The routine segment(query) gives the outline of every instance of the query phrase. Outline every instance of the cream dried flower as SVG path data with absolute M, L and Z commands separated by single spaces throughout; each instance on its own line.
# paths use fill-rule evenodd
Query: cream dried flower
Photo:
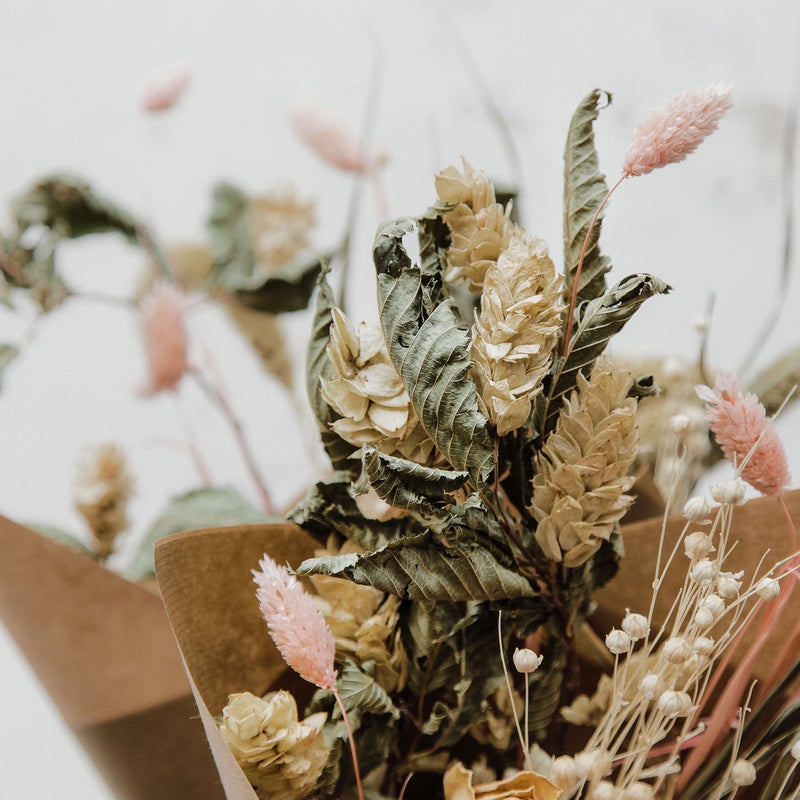
M 79 458 L 76 477 L 73 486 L 73 496 L 75 507 L 84 518 L 97 543 L 96 550 L 99 557 L 106 558 L 112 553 L 116 537 L 128 527 L 127 504 L 133 490 L 133 480 L 128 469 L 124 452 L 115 444 L 102 444 L 84 449 Z
M 320 379 L 321 392 L 324 399 L 341 418 L 335 421 L 331 427 L 341 438 L 359 448 L 368 444 L 377 446 L 383 453 L 399 456 L 418 463 L 430 465 L 440 460 L 432 440 L 428 437 L 418 419 L 402 381 L 391 361 L 381 328 L 361 323 L 357 329 L 338 308 L 332 310 L 333 321 L 327 350 L 337 377 Z
M 520 771 L 499 781 L 473 786 L 473 772 L 465 767 L 459 762 L 454 762 L 446 771 L 443 778 L 444 800 L 558 800 L 563 791 L 545 777 L 532 771 Z
M 295 700 L 288 691 L 268 693 L 263 699 L 249 692 L 238 693 L 230 696 L 219 723 L 220 733 L 242 769 L 262 800 L 299 800 L 311 794 L 328 759 L 329 749 L 325 742 L 322 730 L 327 718 L 323 711 L 299 721 Z
M 258 272 L 268 274 L 286 266 L 302 252 L 308 248 L 310 243 L 310 233 L 315 223 L 313 202 L 299 199 L 292 188 L 288 187 L 250 198 L 249 215 L 250 243 L 256 258 Z
M 479 293 L 482 288 L 486 272 L 508 246 L 517 227 L 510 220 L 510 205 L 505 209 L 496 201 L 493 185 L 483 173 L 475 169 L 466 159 L 462 159 L 463 172 L 450 165 L 436 176 L 435 185 L 440 202 L 450 207 L 444 214 L 444 219 L 451 233 L 451 244 L 447 252 L 447 259 L 450 267 L 445 278 L 452 282 L 467 281 L 471 291 Z
M 496 263 L 491 264 L 486 273 L 481 300 L 481 312 L 474 325 L 470 350 L 473 376 L 477 387 L 480 408 L 501 437 L 522 426 L 530 414 L 532 400 L 541 391 L 543 379 L 549 370 L 560 329 L 562 280 L 549 256 L 545 242 L 539 238 L 528 239 L 516 234 Z
M 580 373 L 577 377 L 577 388 L 565 402 L 556 427 L 547 439 L 539 457 L 539 470 L 534 478 L 531 511 L 537 522 L 535 538 L 547 557 L 568 567 L 580 566 L 610 537 L 616 524 L 634 499 L 626 493 L 633 481 L 628 472 L 636 451 L 636 401 L 626 396 L 631 384 L 631 374 L 617 369 L 607 358 L 597 360 L 588 382 Z

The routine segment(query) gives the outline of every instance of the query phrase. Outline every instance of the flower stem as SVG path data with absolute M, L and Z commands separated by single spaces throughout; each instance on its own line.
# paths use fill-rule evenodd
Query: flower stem
M 567 318 L 567 322 L 564 334 L 564 345 L 562 355 L 566 359 L 569 349 L 572 325 L 579 287 L 582 268 L 591 233 L 604 206 L 613 193 L 627 176 L 624 173 L 617 182 L 607 193 L 598 207 L 592 219 L 587 231 L 573 281 L 573 289 Z
M 342 713 L 343 719 L 347 732 L 350 745 L 353 762 L 359 800 L 364 800 L 363 792 L 354 739 L 352 731 L 343 701 L 335 685 L 332 691 Z

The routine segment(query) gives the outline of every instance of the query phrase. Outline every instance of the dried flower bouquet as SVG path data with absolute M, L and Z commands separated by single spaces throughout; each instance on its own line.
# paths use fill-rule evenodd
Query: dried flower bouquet
M 564 270 L 557 271 L 544 242 L 521 229 L 486 178 L 466 161 L 437 175 L 438 202 L 418 219 L 397 219 L 379 227 L 373 246 L 380 325 L 353 324 L 337 306 L 323 271 L 308 355 L 308 391 L 334 473 L 314 487 L 288 518 L 316 540 L 317 554 L 299 563 L 273 551 L 273 558 L 293 564 L 293 574 L 266 556 L 254 573 L 262 613 L 284 661 L 319 689 L 302 711 L 280 685 L 233 686 L 208 738 L 229 773 L 232 753 L 259 798 L 345 797 L 504 798 L 721 798 L 758 785 L 762 798 L 787 797 L 796 790 L 797 699 L 786 694 L 800 668 L 794 631 L 770 671 L 759 661 L 763 687 L 746 695 L 756 663 L 777 630 L 787 631 L 786 610 L 794 585 L 796 495 L 783 497 L 790 480 L 784 454 L 762 406 L 726 376 L 699 391 L 719 445 L 736 470 L 735 478 L 712 489 L 714 505 L 695 497 L 686 504 L 682 529 L 669 541 L 660 522 L 656 562 L 642 565 L 653 583 L 630 610 L 611 608 L 619 625 L 599 641 L 588 625 L 599 592 L 625 562 L 620 521 L 632 502 L 630 469 L 636 453 L 637 403 L 655 391 L 653 380 L 616 367 L 603 351 L 643 301 L 670 288 L 651 274 L 632 275 L 608 288 L 609 260 L 598 250 L 603 207 L 622 181 L 684 158 L 714 129 L 730 104 L 728 88 L 714 86 L 681 95 L 654 113 L 635 133 L 618 182 L 609 191 L 594 148 L 593 127 L 604 95 L 595 90 L 582 101 L 571 121 L 565 154 Z M 733 572 L 735 507 L 744 500 L 744 480 L 768 496 L 782 523 L 771 534 L 793 541 L 785 559 L 764 558 Z M 589 652 L 610 668 L 591 697 L 579 694 Z M 156 546 L 166 589 L 179 578 L 169 539 Z M 679 458 L 685 451 L 688 420 L 672 418 L 671 444 Z M 750 634 L 748 651 L 735 657 L 736 644 Z M 314 584 L 314 604 L 295 576 Z M 687 562 L 668 580 L 684 550 Z

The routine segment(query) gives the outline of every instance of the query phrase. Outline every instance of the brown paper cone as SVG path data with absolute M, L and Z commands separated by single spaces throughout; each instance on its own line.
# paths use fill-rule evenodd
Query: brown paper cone
M 622 526 L 625 554 L 617 576 L 594 596 L 599 608 L 592 618 L 592 625 L 603 637 L 613 626 L 618 628 L 627 607 L 634 612 L 647 614 L 650 604 L 663 518 L 658 517 Z M 734 509 L 729 542 L 739 540 L 724 567 L 725 571 L 745 570 L 744 587 L 750 579 L 766 550 L 770 550 L 764 566 L 773 564 L 791 555 L 794 551 L 791 529 L 784 513 L 774 498 L 762 496 Z M 782 615 L 778 628 L 765 647 L 755 666 L 754 673 L 757 678 L 765 678 L 781 644 L 800 616 L 800 591 L 795 591 Z M 662 624 L 684 580 L 689 562 L 680 546 L 659 593 L 654 610 L 656 627 Z M 662 564 L 668 557 L 688 522 L 681 514 L 668 516 Z M 786 494 L 784 498 L 796 528 L 800 528 L 800 489 Z M 739 650 L 739 654 L 745 653 L 755 638 L 758 626 L 757 620 L 750 627 Z M 710 526 L 691 525 L 689 530 L 708 530 Z
M 218 800 L 223 797 L 175 643 L 159 598 L 82 556 L 0 516 L 0 617 L 44 686 L 119 800 L 185 800 Z
M 165 609 L 183 657 L 207 736 L 228 800 L 256 800 L 256 796 L 216 728 L 213 717 L 220 715 L 229 694 L 248 690 L 261 696 L 274 687 L 289 689 L 297 698 L 300 707 L 314 690 L 288 668 L 273 645 L 257 603 L 251 570 L 256 569 L 263 552 L 280 562 L 296 566 L 315 551 L 315 542 L 298 527 L 288 524 L 255 525 L 187 532 L 169 536 L 155 544 L 156 571 Z

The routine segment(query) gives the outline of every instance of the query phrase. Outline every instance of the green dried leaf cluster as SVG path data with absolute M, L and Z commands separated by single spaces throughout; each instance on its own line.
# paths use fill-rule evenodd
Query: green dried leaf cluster
M 319 381 L 340 377 L 378 403 L 384 398 L 374 370 L 358 382 L 358 369 L 367 369 L 377 346 L 354 343 L 350 357 L 343 359 L 341 335 L 332 351 L 333 295 L 324 269 L 319 276 L 317 306 L 307 360 L 307 390 L 335 475 L 317 484 L 289 516 L 321 542 L 351 540 L 357 547 L 307 560 L 296 569 L 299 576 L 332 575 L 400 598 L 399 632 L 408 662 L 408 682 L 390 695 L 391 708 L 378 704 L 391 744 L 357 730 L 358 753 L 376 750 L 383 759 L 382 793 L 394 797 L 408 770 L 437 772 L 447 760 L 480 751 L 478 728 L 496 713 L 495 692 L 505 691 L 504 661 L 532 633 L 539 637 L 545 661 L 531 680 L 533 702 L 527 722 L 531 737 L 545 742 L 557 732 L 553 719 L 573 678 L 567 666 L 575 661 L 575 634 L 591 610 L 593 593 L 614 575 L 623 550 L 617 524 L 631 498 L 621 495 L 632 442 L 618 443 L 627 460 L 621 468 L 605 467 L 619 485 L 606 489 L 589 475 L 607 436 L 632 436 L 629 421 L 621 428 L 615 423 L 653 389 L 648 378 L 619 373 L 613 398 L 592 383 L 593 369 L 610 342 L 647 298 L 670 291 L 666 284 L 649 274 L 630 275 L 608 290 L 605 279 L 611 261 L 599 252 L 600 223 L 589 238 L 573 327 L 563 356 L 567 304 L 586 232 L 607 191 L 594 147 L 593 128 L 604 94 L 596 90 L 581 101 L 570 126 L 565 159 L 563 291 L 555 291 L 552 311 L 562 327 L 551 356 L 530 372 L 530 415 L 504 436 L 483 413 L 470 352 L 475 309 L 483 298 L 466 299 L 456 280 L 467 275 L 472 293 L 493 286 L 493 303 L 509 303 L 509 312 L 484 309 L 482 358 L 507 357 L 517 345 L 522 359 L 548 338 L 525 336 L 525 320 L 514 318 L 514 335 L 493 339 L 491 325 L 513 313 L 514 287 L 539 285 L 534 280 L 493 280 L 492 269 L 515 270 L 511 253 L 525 253 L 525 232 L 509 219 L 502 238 L 493 228 L 482 234 L 482 203 L 490 204 L 491 226 L 501 218 L 493 190 L 466 161 L 463 192 L 459 170 L 450 167 L 441 182 L 449 196 L 415 218 L 405 217 L 379 225 L 373 247 L 380 327 L 388 357 L 406 392 L 383 402 L 408 403 L 439 459 L 421 463 L 402 457 L 371 430 L 369 443 L 341 438 L 368 425 L 369 419 L 352 417 L 359 425 L 331 427 L 341 414 L 362 414 L 366 403 L 327 405 Z M 582 418 L 573 422 L 549 453 L 580 452 L 567 492 L 587 492 L 585 526 L 603 525 L 596 545 L 568 563 L 550 557 L 537 545 L 533 493 L 540 455 L 563 415 L 575 413 L 585 393 L 593 431 Z M 326 797 L 346 783 L 341 747 L 333 748 L 325 785 Z M 459 235 L 458 269 L 452 270 L 449 220 L 457 220 Z M 384 504 L 378 519 L 361 511 L 364 494 Z M 547 253 L 527 258 L 525 269 L 538 269 Z M 347 664 L 339 683 L 351 682 L 354 665 Z M 410 238 L 417 237 L 419 262 L 410 255 Z M 497 247 L 508 239 L 515 244 L 497 254 Z M 371 703 L 358 724 L 376 713 Z M 468 266 L 474 246 L 479 267 Z M 615 508 L 601 511 L 606 495 Z M 459 211 L 460 196 L 472 204 Z M 603 360 L 604 375 L 615 367 Z M 521 691 L 521 676 L 512 678 Z

